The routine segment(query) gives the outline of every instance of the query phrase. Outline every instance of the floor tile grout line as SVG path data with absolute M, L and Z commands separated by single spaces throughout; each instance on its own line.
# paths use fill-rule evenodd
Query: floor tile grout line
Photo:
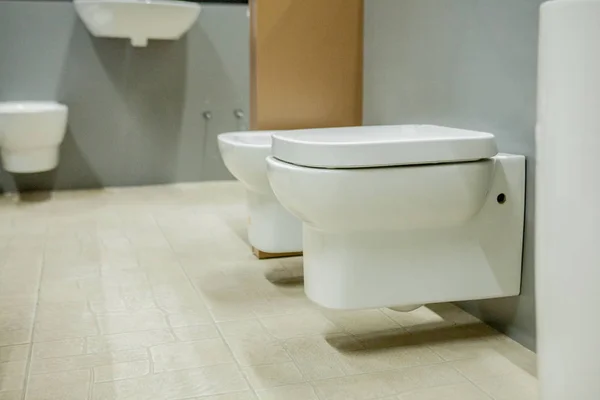
M 471 381 L 463 375 L 467 380 L 466 382 L 462 382 L 448 383 L 437 385 L 430 386 L 399 393 L 396 394 L 397 396 L 405 394 L 412 393 L 424 390 L 441 388 L 450 387 L 458 385 L 470 384 L 489 399 L 486 400 L 496 400 L 490 395 L 484 391 Z
M 88 389 L 88 400 L 94 399 L 93 398 L 94 387 L 95 379 L 95 374 L 94 369 L 93 367 L 88 369 L 89 371 L 89 377 L 90 381 Z
M 256 319 L 259 325 L 269 333 L 269 334 L 284 351 L 289 358 L 290 360 L 298 370 L 304 379 L 306 379 L 306 376 L 294 358 L 290 353 L 286 345 L 285 344 L 286 339 L 280 339 L 272 335 L 265 326 L 262 321 L 260 317 L 256 317 Z M 306 380 L 303 382 L 310 382 L 310 380 Z
M 31 364 L 33 359 L 33 355 L 35 340 L 35 328 L 37 320 L 41 289 L 42 282 L 46 263 L 46 252 L 47 236 L 44 241 L 44 246 L 42 249 L 40 264 L 40 270 L 37 285 L 37 291 L 35 301 L 33 317 L 33 321 L 31 329 L 30 342 L 30 346 L 27 361 L 23 387 L 22 391 L 21 400 L 26 400 L 29 388 L 29 382 L 32 375 L 31 372 Z
M 94 368 L 110 366 L 117 364 L 128 363 L 142 362 L 148 360 L 134 360 L 132 361 L 127 361 L 115 363 L 111 363 L 95 365 L 91 366 L 84 366 L 67 369 L 61 369 L 53 371 L 32 374 L 32 376 L 43 376 L 58 373 L 78 372 L 85 371 L 93 370 Z M 177 371 L 185 370 L 189 370 L 197 368 L 207 368 L 205 367 L 192 367 L 188 368 L 177 369 Z M 129 378 L 123 378 L 121 379 L 115 379 L 107 382 L 119 381 L 124 380 L 131 379 Z M 225 365 L 223 364 L 217 364 L 220 365 Z
M 450 367 L 462 376 L 475 387 L 481 392 L 487 396 L 490 400 L 495 400 L 495 398 L 484 390 L 475 382 L 465 374 L 453 365 L 452 364 L 457 361 L 467 360 L 471 360 L 476 358 L 478 357 L 473 357 L 475 358 L 463 359 L 459 360 L 447 361 Z
M 328 400 L 319 395 L 319 394 L 314 384 L 314 381 L 312 381 L 311 380 L 310 385 L 314 393 L 318 400 Z
M 251 384 L 249 380 L 241 366 L 237 361 L 234 355 L 234 353 L 231 347 L 225 338 L 221 329 L 214 319 L 213 315 L 209 312 L 209 313 L 217 330 L 219 333 L 221 339 L 227 348 L 236 366 L 236 368 L 243 378 L 246 383 L 248 387 L 256 398 L 258 398 L 258 394 L 254 388 Z M 189 275 L 186 270 L 181 263 L 179 257 L 176 256 L 177 264 L 183 273 L 186 278 L 188 282 L 192 287 L 197 296 L 202 300 L 206 307 L 206 302 L 204 297 L 197 287 L 193 283 Z M 152 213 L 151 216 L 154 221 L 155 222 L 172 251 L 175 255 L 177 254 L 171 242 L 165 233 L 162 227 L 156 220 L 155 216 Z
M 86 297 L 86 302 L 85 300 L 86 308 L 87 312 L 93 317 L 93 322 L 97 332 L 97 336 L 99 336 L 104 335 L 101 328 L 99 319 L 98 318 L 98 313 L 93 311 L 91 303 L 87 298 L 87 294 Z M 84 341 L 84 351 L 87 352 L 88 342 L 88 336 L 82 338 Z M 79 288 L 80 281 L 78 278 L 77 283 L 77 284 Z
M 452 363 L 453 361 L 443 361 L 441 362 L 413 365 L 397 368 L 387 368 L 378 370 L 346 374 L 342 376 L 327 378 L 320 378 L 307 381 L 298 382 L 298 384 L 304 383 L 319 382 L 336 379 L 340 379 L 348 377 L 360 376 L 372 374 L 386 373 L 408 369 L 420 368 L 424 368 Z M 291 361 L 249 365 L 244 367 L 255 367 L 274 366 L 279 364 L 292 362 L 297 365 L 295 359 L 292 358 Z M 90 367 L 79 367 L 73 368 L 62 369 L 55 372 L 61 372 L 82 371 L 90 369 Z M 213 366 L 211 365 L 200 367 L 193 367 L 179 368 L 176 370 L 189 370 L 197 368 L 205 368 Z M 81 354 L 67 357 L 92 356 L 103 353 L 91 353 L 89 354 Z M 224 365 L 237 363 L 235 356 L 233 361 L 216 364 L 213 365 Z M 92 368 L 112 365 L 115 363 L 101 363 L 103 364 L 94 365 Z M 147 361 L 144 359 L 139 360 L 123 361 L 118 363 L 126 363 Z M 34 375 L 46 375 L 54 372 L 45 372 L 43 373 L 32 374 Z M 45 358 L 45 360 L 50 360 L 64 357 L 55 357 Z M 212 340 L 216 338 L 199 339 L 198 341 Z M 291 384 L 283 384 L 276 387 L 293 385 Z M 150 357 L 148 361 L 152 361 Z M 148 348 L 155 347 L 156 346 L 152 346 Z
M 226 396 L 230 394 L 246 393 L 249 390 L 241 390 L 239 391 L 231 392 L 216 394 L 211 394 L 196 396 L 187 396 L 183 398 L 172 399 L 175 400 L 200 400 L 207 399 L 211 398 L 215 396 L 221 396 L 225 395 Z

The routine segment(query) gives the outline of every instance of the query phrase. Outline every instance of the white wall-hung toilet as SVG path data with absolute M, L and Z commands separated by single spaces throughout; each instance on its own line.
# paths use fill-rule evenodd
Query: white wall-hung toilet
M 524 214 L 525 158 L 519 155 L 499 154 L 492 134 L 436 126 L 405 125 L 391 126 L 320 129 L 276 133 L 273 137 L 272 154 L 267 160 L 269 181 L 279 201 L 303 222 L 305 291 L 310 299 L 323 306 L 336 309 L 391 307 L 518 295 L 520 291 Z
M 42 172 L 54 169 L 57 165 L 59 160 L 59 148 L 64 138 L 66 130 L 68 110 L 65 105 L 53 102 L 5 102 L 0 104 L 0 146 L 4 170 L 15 173 L 33 173 Z
M 291 253 L 297 253 L 302 251 L 302 222 L 286 210 L 279 202 L 271 189 L 267 176 L 266 158 L 271 154 L 271 137 L 274 131 L 246 131 L 226 133 L 219 135 L 218 142 L 222 157 L 226 166 L 233 176 L 241 182 L 247 190 L 248 207 L 249 211 L 248 228 L 248 236 L 250 244 L 256 249 L 266 253 L 278 254 Z

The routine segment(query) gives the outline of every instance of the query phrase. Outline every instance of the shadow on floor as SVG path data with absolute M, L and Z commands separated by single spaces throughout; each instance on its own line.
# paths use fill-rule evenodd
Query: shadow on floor
M 432 345 L 440 343 L 470 341 L 482 339 L 488 339 L 499 336 L 501 334 L 482 323 L 473 323 L 457 326 L 437 327 L 433 323 L 431 330 L 424 326 L 421 330 L 409 332 L 402 329 L 366 333 L 355 335 L 356 338 L 363 343 L 365 349 L 374 349 L 394 347 L 408 347 L 415 346 Z
M 39 191 L 37 192 L 21 192 L 17 194 L 20 203 L 40 203 L 45 202 L 51 200 L 52 196 L 52 191 Z
M 303 286 L 304 280 L 303 257 L 290 257 L 288 258 L 283 258 L 278 260 L 279 262 L 274 266 L 267 269 L 265 273 L 265 278 L 274 285 L 281 286 Z

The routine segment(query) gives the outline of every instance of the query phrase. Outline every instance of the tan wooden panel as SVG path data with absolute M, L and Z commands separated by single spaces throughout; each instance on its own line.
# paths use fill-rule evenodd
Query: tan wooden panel
M 252 251 L 256 258 L 261 259 L 279 258 L 286 257 L 294 257 L 301 256 L 304 254 L 301 252 L 296 252 L 276 253 L 272 253 L 264 252 L 254 247 L 252 247 Z
M 362 121 L 362 86 L 363 0 L 251 0 L 251 129 L 287 129 L 360 125 Z

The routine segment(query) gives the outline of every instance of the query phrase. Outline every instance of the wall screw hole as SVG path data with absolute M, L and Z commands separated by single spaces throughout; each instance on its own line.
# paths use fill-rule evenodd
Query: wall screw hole
M 497 202 L 500 204 L 504 204 L 506 201 L 506 195 L 504 193 L 500 193 L 497 197 Z

